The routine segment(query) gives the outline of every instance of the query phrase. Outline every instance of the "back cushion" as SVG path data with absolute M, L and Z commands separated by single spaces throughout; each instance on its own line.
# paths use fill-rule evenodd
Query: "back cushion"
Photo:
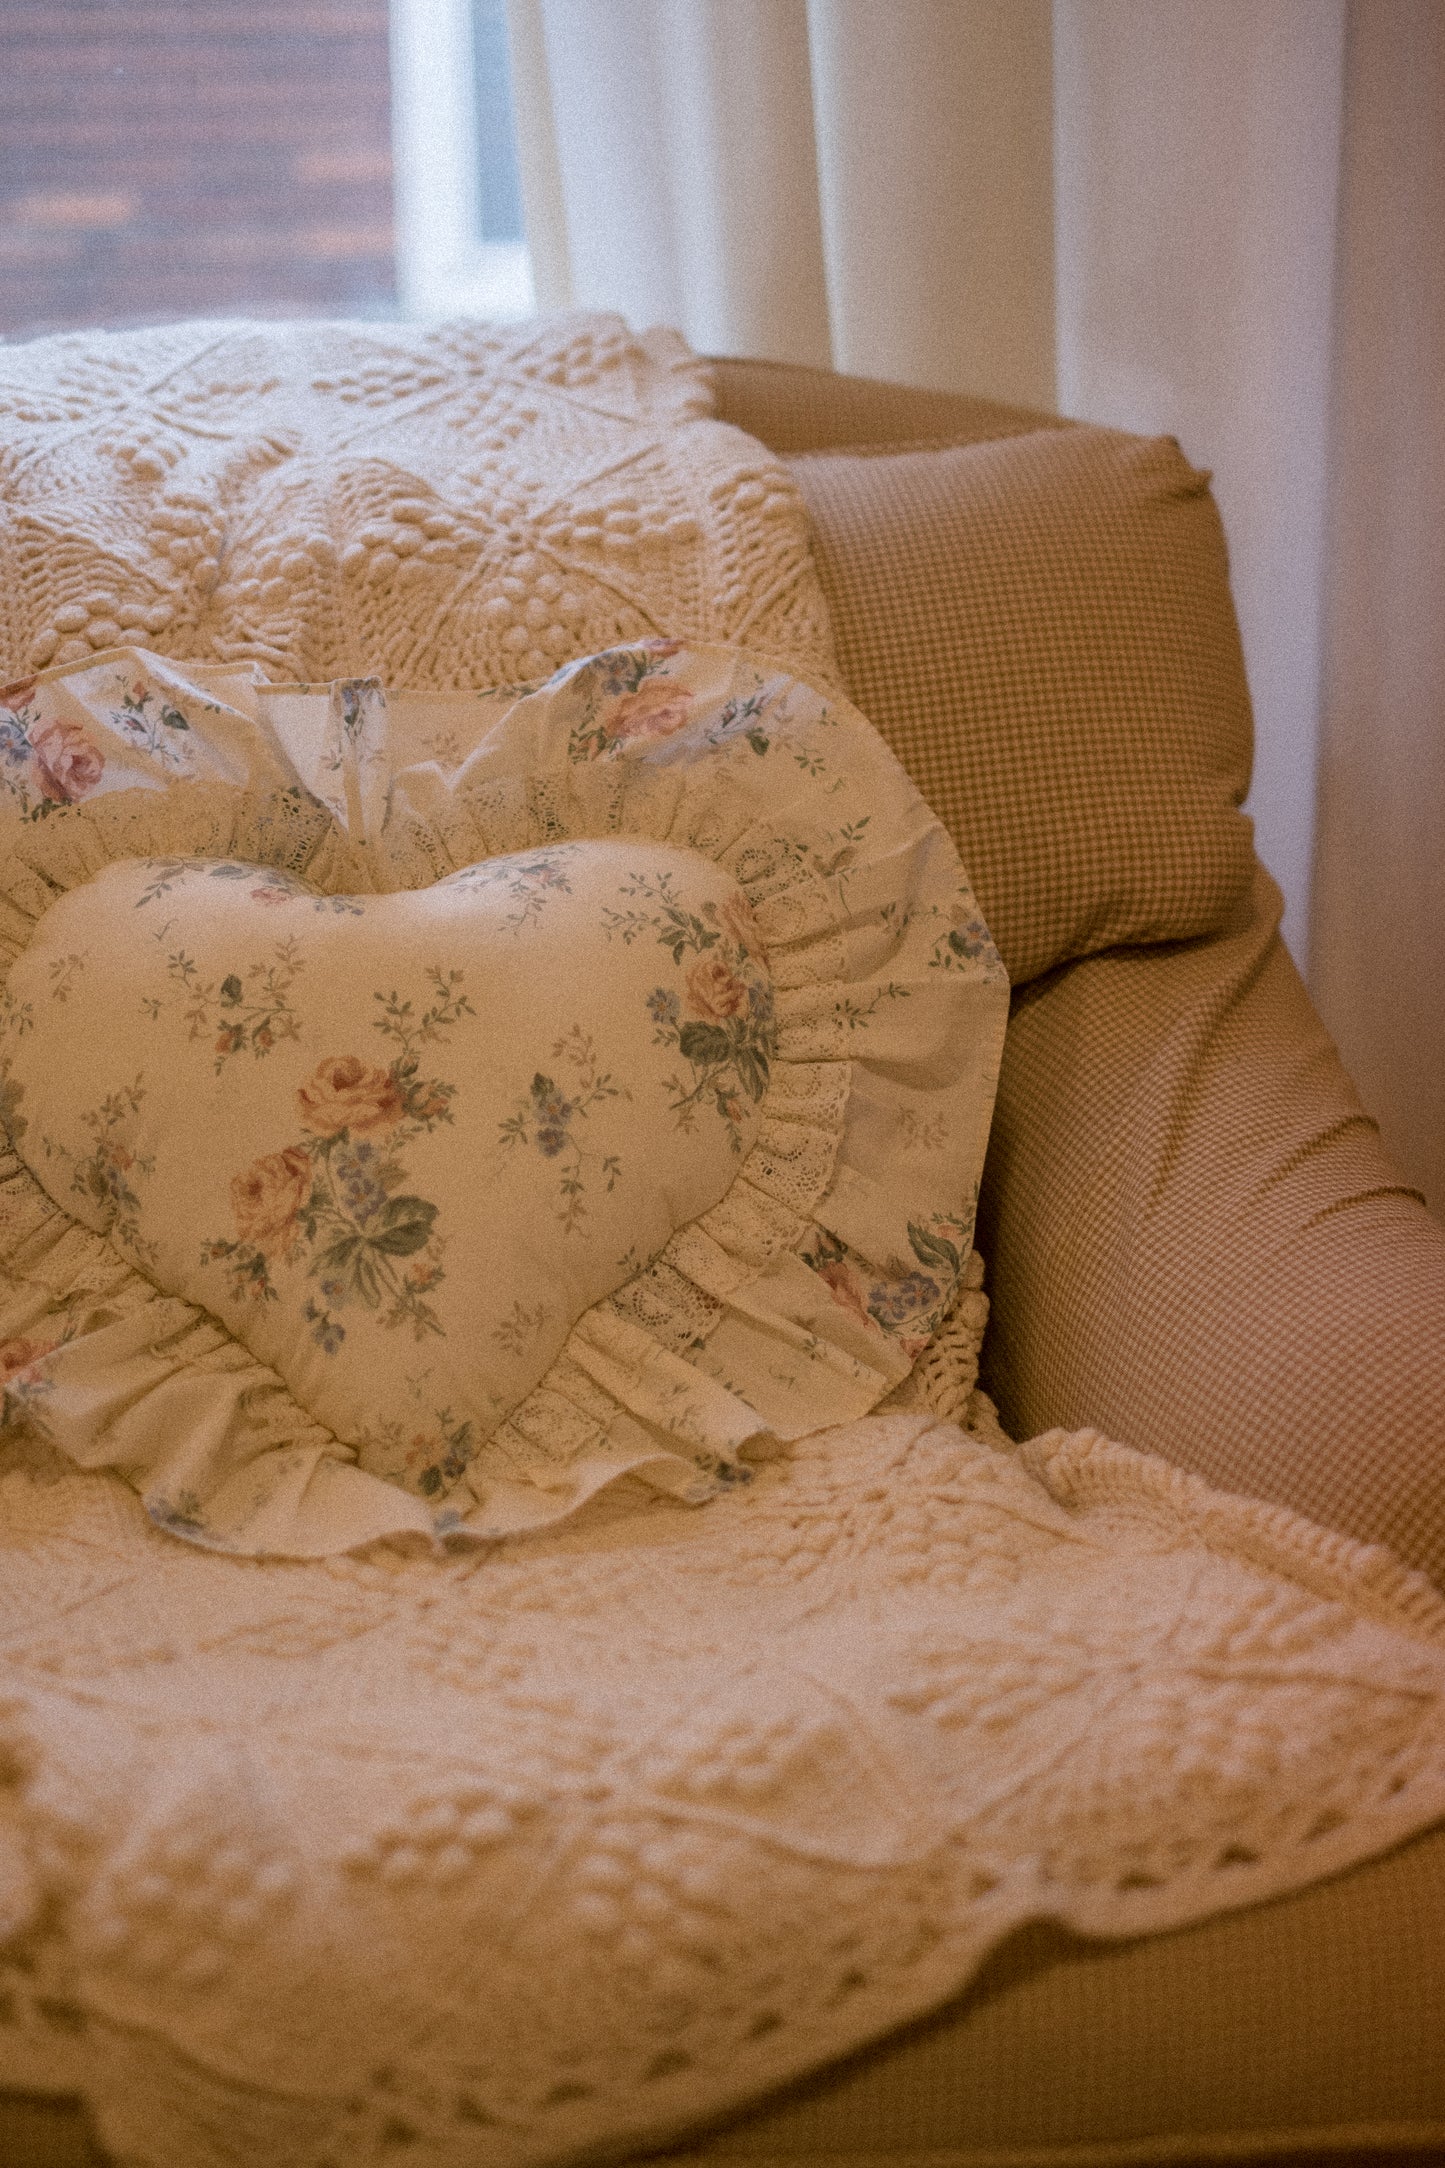
M 803 454 L 788 461 L 815 521 L 817 551 L 845 683 L 954 835 L 1011 978 L 1018 985 L 1070 958 L 1117 945 L 1185 938 L 1217 931 L 1251 876 L 1251 825 L 1238 808 L 1249 783 L 1253 727 L 1221 525 L 1206 476 L 1188 464 L 1175 442 L 1077 426 L 959 447 Z

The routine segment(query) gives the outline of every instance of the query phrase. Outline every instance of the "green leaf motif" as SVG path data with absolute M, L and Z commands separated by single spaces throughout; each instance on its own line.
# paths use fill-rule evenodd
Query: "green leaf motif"
M 0 1129 L 8 1138 L 12 1145 L 16 1146 L 27 1130 L 28 1120 L 18 1112 L 25 1088 L 21 1083 L 5 1075 L 0 1077 Z
M 318 1256 L 313 1267 L 313 1272 L 317 1274 L 333 1274 L 348 1270 L 353 1264 L 362 1246 L 363 1237 L 350 1231 L 332 1240 Z
M 915 1222 L 908 1222 L 908 1231 L 911 1245 L 918 1262 L 925 1267 L 931 1267 L 957 1279 L 962 1269 L 962 1260 L 956 1244 Z
M 230 1007 L 238 1005 L 243 997 L 243 983 L 239 976 L 231 974 L 221 983 L 219 999 L 222 1005 Z
M 729 1035 L 722 1027 L 710 1023 L 690 1021 L 682 1026 L 678 1040 L 679 1051 L 688 1062 L 700 1067 L 727 1061 L 734 1050 Z
M 381 1214 L 377 1230 L 369 1239 L 373 1248 L 391 1256 L 409 1256 L 424 1248 L 429 1240 L 438 1209 L 435 1204 L 414 1196 L 400 1196 L 389 1199 Z

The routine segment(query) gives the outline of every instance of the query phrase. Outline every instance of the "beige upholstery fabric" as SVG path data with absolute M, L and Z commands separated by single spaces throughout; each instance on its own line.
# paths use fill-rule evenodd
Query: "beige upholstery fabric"
M 1385 1541 L 1445 1579 L 1445 1234 L 1394 1176 L 1277 937 L 1278 895 L 1264 877 L 1221 939 L 1096 958 L 1038 982 L 1019 997 L 1008 1043 L 981 1227 L 994 1292 L 991 1380 L 1018 1434 L 1082 1416 L 1233 1487 L 1289 1502 L 1332 1525 Z M 907 2159 L 993 2164 L 1351 2158 L 1373 2162 L 1445 2157 L 1445 1831 L 1281 1904 L 1125 1948 L 1083 1945 L 1040 1931 L 1015 1939 L 958 2007 L 695 2148 L 688 2160 Z
M 717 358 L 711 364 L 718 417 L 759 437 L 776 453 L 865 445 L 896 445 L 903 441 L 972 442 L 1067 424 L 1059 418 L 989 400 L 899 386 L 790 363 Z
M 1159 938 L 1222 929 L 1220 939 L 1117 951 L 1038 979 L 1015 996 L 979 1225 L 994 1305 L 984 1373 L 1015 1436 L 1088 1421 L 1238 1491 L 1275 1499 L 1355 1536 L 1386 1543 L 1445 1581 L 1445 1234 L 1393 1171 L 1277 936 L 1278 900 L 1262 874 L 1249 892 L 1247 826 L 1233 806 L 1248 777 L 1249 715 L 1213 506 L 1168 447 L 1083 428 L 960 450 L 809 456 L 792 462 L 816 519 L 836 638 L 849 686 L 953 829 L 1016 983 L 1029 978 L 1045 952 Z M 1179 498 L 1126 487 L 1158 455 L 1189 494 Z M 1066 509 L 1068 544 L 1046 534 L 1056 497 Z M 873 417 L 880 428 L 910 426 L 902 403 Z M 1177 614 L 1173 631 L 1156 622 L 1165 595 Z M 1117 667 L 1120 700 L 1102 689 Z
M 1207 484 L 1172 443 L 1077 427 L 940 450 L 796 458 L 791 464 L 815 522 L 819 559 L 845 682 L 955 835 L 1010 976 L 1018 985 L 1068 958 L 1122 943 L 1187 937 L 1214 930 L 1248 881 L 1251 830 L 1237 808 L 1249 781 L 1250 713 L 1220 524 Z
M 95 2142 L 88 2119 L 76 2100 L 8 2093 L 0 2095 L 0 2168 L 101 2168 L 105 2158 Z
M 1274 1905 L 1217 1918 L 1184 1933 L 1123 1945 L 1088 1944 L 1042 1927 L 1007 1943 L 966 1996 L 950 2009 L 668 2160 L 673 2163 L 785 2162 L 822 2156 L 830 2163 L 928 2160 L 931 2168 L 1024 2168 L 1024 2163 L 1150 2168 L 1167 2160 L 1339 2158 L 1445 2157 L 1445 1974 L 1445 1832 L 1436 1832 L 1382 1860 Z
M 979 1221 L 994 1303 L 984 1371 L 1012 1434 L 1086 1421 L 1192 1469 L 1220 1486 L 1276 1500 L 1357 1538 L 1382 1541 L 1445 1583 L 1445 1230 L 1398 1180 L 1277 935 L 1279 893 L 1260 873 L 1254 903 L 1219 940 L 1090 959 L 1015 996 Z
M 1280 1499 L 1445 1572 L 1445 1236 L 1391 1169 L 1276 934 L 1279 900 L 1261 874 L 1218 939 L 1096 957 L 1038 980 L 1015 1001 L 980 1223 L 995 1300 L 988 1358 L 1009 1426 L 1021 1434 L 1089 1408 L 1092 1420 L 1230 1484 Z M 698 2146 L 688 2160 L 919 2160 L 968 2164 L 1268 2160 L 1445 2161 L 1445 1831 L 1291 1900 L 1125 1949 L 1071 1945 L 1040 1932 L 1008 1945 L 961 2005 Z M 882 599 L 901 583 L 872 530 L 861 461 L 839 459 L 848 488 L 826 492 L 830 461 L 799 461 L 814 508 L 829 495 L 835 550 L 860 568 L 850 593 L 833 582 L 835 629 L 850 672 L 871 638 L 875 678 L 917 670 Z M 869 414 L 869 436 L 907 438 L 912 421 L 903 398 Z M 819 391 L 813 446 L 845 441 L 836 410 Z M 808 448 L 790 389 L 779 449 Z M 920 748 L 897 745 L 927 792 Z

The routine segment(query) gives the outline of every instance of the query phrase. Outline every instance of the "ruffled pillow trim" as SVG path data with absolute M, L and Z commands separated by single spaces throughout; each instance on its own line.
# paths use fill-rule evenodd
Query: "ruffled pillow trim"
M 0 1256 L 8 1281 L 0 1356 L 14 1370 L 5 1397 L 78 1462 L 123 1467 L 158 1523 L 194 1540 L 249 1553 L 316 1556 L 399 1535 L 490 1541 L 556 1520 L 630 1472 L 691 1501 L 746 1478 L 749 1443 L 794 1437 L 863 1415 L 906 1378 L 917 1352 L 832 1295 L 804 1248 L 821 1237 L 862 1277 L 896 1278 L 898 1210 L 888 1181 L 845 1160 L 860 1067 L 927 1061 L 955 1028 L 979 1032 L 984 1101 L 970 1145 L 981 1163 L 1007 1001 L 1004 977 L 983 935 L 971 973 L 929 973 L 927 944 L 964 920 L 981 935 L 971 896 L 943 833 L 897 770 L 892 821 L 879 822 L 887 893 L 931 897 L 924 938 L 880 938 L 876 905 L 850 910 L 848 882 L 828 877 L 823 799 L 785 776 L 774 820 L 741 797 L 722 759 L 670 766 L 643 756 L 581 765 L 557 755 L 557 705 L 585 662 L 508 711 L 509 747 L 483 746 L 446 785 L 426 763 L 379 777 L 385 700 L 369 700 L 371 741 L 353 737 L 341 749 L 349 766 L 325 804 L 299 778 L 256 688 L 250 771 L 236 781 L 192 780 L 115 791 L 8 833 L 0 883 L 0 966 L 20 952 L 48 904 L 119 858 L 232 858 L 281 867 L 325 893 L 376 893 L 423 887 L 480 860 L 551 843 L 617 835 L 698 850 L 729 873 L 748 899 L 774 982 L 778 1044 L 753 1143 L 723 1201 L 675 1234 L 644 1270 L 578 1318 L 552 1367 L 489 1436 L 446 1495 L 426 1501 L 356 1466 L 354 1450 L 306 1413 L 283 1382 L 201 1309 L 154 1287 L 99 1236 L 67 1219 L 17 1158 L 0 1166 Z M 741 674 L 761 683 L 767 666 L 729 651 L 700 651 L 699 669 L 725 685 Z M 905 1030 L 862 1031 L 883 988 L 910 1012 Z M 844 708 L 849 728 L 891 763 L 862 720 Z M 973 1197 L 957 1200 L 966 1261 Z M 851 883 L 874 894 L 861 853 Z M 186 673 L 163 664 L 173 699 Z

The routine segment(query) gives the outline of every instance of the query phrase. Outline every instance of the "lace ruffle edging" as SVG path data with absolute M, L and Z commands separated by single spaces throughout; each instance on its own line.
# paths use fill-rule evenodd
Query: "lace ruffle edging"
M 0 959 L 11 960 L 48 904 L 119 857 L 234 857 L 283 866 L 328 894 L 418 888 L 483 859 L 558 842 L 617 835 L 693 848 L 727 870 L 747 897 L 773 976 L 779 1039 L 753 1145 L 723 1201 L 676 1234 L 642 1272 L 578 1318 L 552 1367 L 483 1443 L 446 1495 L 424 1500 L 358 1467 L 354 1449 L 308 1415 L 281 1381 L 202 1310 L 153 1286 L 99 1236 L 68 1220 L 17 1160 L 4 1178 L 0 1262 L 4 1274 L 6 1399 L 82 1465 L 121 1467 L 158 1523 L 191 1540 L 245 1553 L 317 1556 L 400 1535 L 492 1540 L 556 1521 L 629 1472 L 693 1501 L 749 1475 L 741 1454 L 751 1439 L 797 1436 L 863 1415 L 900 1384 L 954 1302 L 968 1257 L 972 1213 L 950 1217 L 952 1272 L 927 1285 L 942 1298 L 910 1335 L 884 1329 L 856 1295 L 860 1285 L 897 1306 L 904 1233 L 916 1235 L 878 1142 L 881 1102 L 857 1078 L 932 1062 L 949 1032 L 1001 1023 L 1007 994 L 990 949 L 977 967 L 926 977 L 927 960 L 963 913 L 972 938 L 982 931 L 950 846 L 861 717 L 842 711 L 871 756 L 863 790 L 886 803 L 874 843 L 904 930 L 881 940 L 868 852 L 837 848 L 839 828 L 862 835 L 873 814 L 842 824 L 814 800 L 806 750 L 780 790 L 740 792 L 727 738 L 689 765 L 643 757 L 588 765 L 556 758 L 556 705 L 591 662 L 517 704 L 442 790 L 435 770 L 391 772 L 384 699 L 367 701 L 369 730 L 337 741 L 341 773 L 325 805 L 288 759 L 258 700 L 253 771 L 235 784 L 192 780 L 118 791 L 13 830 L 0 887 Z M 870 1032 L 880 1002 L 918 997 L 908 1031 Z M 715 680 L 757 668 L 728 650 L 686 656 Z M 981 1063 L 990 1106 L 998 1044 Z M 862 916 L 848 901 L 860 878 L 870 900 Z M 981 1161 L 988 1106 L 972 1140 Z M 178 665 L 163 666 L 174 697 Z

